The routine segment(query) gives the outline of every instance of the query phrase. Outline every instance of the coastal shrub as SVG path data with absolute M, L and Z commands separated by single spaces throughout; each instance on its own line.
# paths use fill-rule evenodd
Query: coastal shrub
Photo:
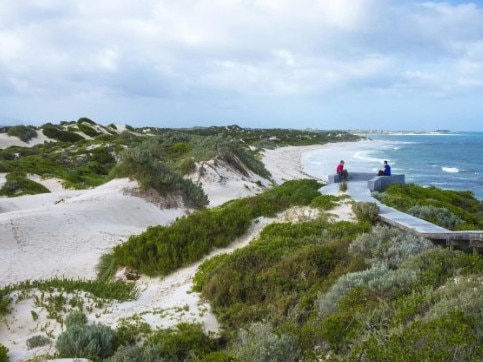
M 329 210 L 333 208 L 337 205 L 337 203 L 341 198 L 337 196 L 331 195 L 321 195 L 316 197 L 314 197 L 309 206 L 312 207 L 316 208 L 320 208 L 324 210 Z
M 121 161 L 113 170 L 113 175 L 117 177 L 128 177 L 136 179 L 144 189 L 151 187 L 164 196 L 169 193 L 180 194 L 188 207 L 203 208 L 208 204 L 208 199 L 201 187 L 197 185 L 173 171 L 165 164 L 157 159 L 151 154 L 145 150 L 133 149 L 129 149 L 123 152 Z
M 116 261 L 112 252 L 106 253 L 101 256 L 97 265 L 96 264 L 97 280 L 103 281 L 107 281 L 111 280 L 114 276 L 117 268 Z
M 417 281 L 417 275 L 414 271 L 404 269 L 390 270 L 384 265 L 376 265 L 368 269 L 360 272 L 350 273 L 341 276 L 331 288 L 325 293 L 320 293 L 317 298 L 316 304 L 318 308 L 318 312 L 320 316 L 326 316 L 338 310 L 338 305 L 341 299 L 345 297 L 352 289 L 360 287 L 379 292 L 387 295 L 394 296 L 415 285 Z
M 214 256 L 203 261 L 197 269 L 195 276 L 193 278 L 193 291 L 201 292 L 202 288 L 205 284 L 206 281 L 213 272 L 217 268 L 223 264 L 228 257 L 228 254 L 219 254 Z
M 84 358 L 96 360 L 109 357 L 115 352 L 118 346 L 116 332 L 109 327 L 101 324 L 87 324 L 83 325 L 75 324 L 65 330 L 57 339 L 56 346 L 60 358 Z
M 357 315 L 364 314 L 368 311 L 377 306 L 380 296 L 362 287 L 357 287 L 352 289 L 340 300 L 338 310 L 330 314 L 320 322 L 320 332 L 326 341 L 330 346 L 331 350 L 338 352 L 348 343 L 359 335 L 361 330 L 364 326 L 363 322 Z
M 144 346 L 126 344 L 128 345 L 121 345 L 116 351 L 113 355 L 103 361 L 110 362 L 135 362 L 158 361 L 164 361 L 164 359 L 161 359 L 158 352 L 154 346 L 150 345 Z
M 363 257 L 373 265 L 381 263 L 385 264 L 388 268 L 393 269 L 397 268 L 405 261 L 412 256 L 420 253 L 425 250 L 434 248 L 433 244 L 427 239 L 403 232 L 394 228 L 390 228 L 386 226 L 376 226 L 369 232 L 359 236 L 349 245 L 349 253 L 355 257 Z
M 483 348 L 475 341 L 474 330 L 475 320 L 456 310 L 437 319 L 428 321 L 415 321 L 406 328 L 394 331 L 394 333 L 384 336 L 373 335 L 356 349 L 349 360 L 353 360 L 357 355 L 357 360 L 370 361 L 413 361 L 417 360 L 434 361 L 447 361 L 452 360 L 463 361 L 478 360 L 483 357 Z
M 82 117 L 78 119 L 77 124 L 87 123 L 92 125 L 96 125 L 96 123 L 92 120 L 86 117 Z
M 10 288 L 3 288 L 1 289 L 0 290 L 0 317 L 1 317 L 7 314 L 9 310 L 8 311 L 8 307 L 10 304 L 11 300 L 10 296 L 11 290 Z
M 172 271 L 179 267 L 198 260 L 216 247 L 226 247 L 237 237 L 241 236 L 248 228 L 252 219 L 261 216 L 270 216 L 291 206 L 309 204 L 313 198 L 317 196 L 318 183 L 312 180 L 301 180 L 297 182 L 289 182 L 254 197 L 230 201 L 216 208 L 198 211 L 177 220 L 169 227 L 159 226 L 148 228 L 143 234 L 131 236 L 128 241 L 114 248 L 114 256 L 116 264 L 129 267 L 150 275 L 163 275 Z
M 438 225 L 451 230 L 455 230 L 458 226 L 464 222 L 462 219 L 445 208 L 440 207 L 428 206 L 423 206 L 417 205 L 408 209 L 409 214 L 417 217 L 431 222 Z
M 78 125 L 77 125 L 80 131 L 87 135 L 87 136 L 95 138 L 95 137 L 100 135 L 102 133 L 100 133 L 92 127 L 85 123 L 78 123 Z
M 290 318 L 306 319 L 313 309 L 312 305 L 317 293 L 325 279 L 337 272 L 336 268 L 360 268 L 360 262 L 350 266 L 347 257 L 347 244 L 326 239 L 320 232 L 323 228 L 331 228 L 327 221 L 318 220 L 294 225 L 290 223 L 268 225 L 260 234 L 260 237 L 247 246 L 228 255 L 203 275 L 202 295 L 208 299 L 217 312 L 221 314 L 226 325 L 234 327 L 257 321 L 267 314 L 274 320 L 286 320 L 288 311 L 298 310 L 297 317 L 293 313 Z M 303 306 L 297 307 L 301 295 L 305 295 L 306 299 Z M 349 231 L 355 232 L 355 228 Z
M 169 227 L 158 226 L 148 228 L 144 233 L 130 237 L 127 242 L 114 247 L 114 256 L 118 264 L 133 268 L 149 275 L 166 274 L 186 264 L 198 260 L 215 247 L 225 247 L 234 239 L 244 233 L 250 224 L 251 216 L 247 208 L 237 208 L 226 207 L 209 210 L 205 210 L 197 212 L 179 219 Z
M 455 310 L 459 310 L 475 319 L 478 329 L 482 332 L 478 333 L 478 339 L 483 340 L 483 320 L 481 317 L 483 314 L 483 297 L 481 281 L 481 273 L 461 278 L 449 278 L 442 288 L 436 289 L 434 293 L 434 305 L 427 311 L 426 318 L 431 319 L 437 319 Z
M 7 362 L 9 361 L 8 352 L 9 354 L 9 349 L 5 346 L 1 344 L 0 345 L 0 362 Z
M 183 175 L 187 175 L 194 171 L 196 167 L 196 164 L 193 158 L 189 157 L 191 158 L 185 158 L 181 159 L 177 162 L 176 163 L 176 169 Z
M 26 177 L 25 173 L 21 172 L 9 172 L 6 177 L 6 181 L 0 189 L 0 195 L 11 197 L 25 195 L 31 195 L 43 193 L 50 193 L 50 190 L 41 184 L 31 180 Z
M 33 138 L 37 138 L 37 132 L 34 127 L 28 126 L 18 125 L 20 126 L 13 126 L 8 128 L 7 135 L 13 137 L 17 137 L 22 141 L 27 143 L 28 142 Z
M 64 323 L 66 327 L 67 328 L 71 328 L 70 327 L 75 325 L 79 325 L 81 326 L 86 324 L 87 322 L 87 316 L 81 311 L 71 311 L 66 317 Z
M 155 332 L 150 336 L 145 344 L 145 347 L 153 348 L 157 352 L 159 360 L 178 361 L 199 360 L 205 355 L 220 349 L 220 342 L 217 338 L 213 338 L 203 332 L 201 325 L 197 324 L 180 323 L 174 328 L 166 329 L 162 329 Z
M 413 184 L 407 184 L 405 185 L 391 185 L 382 193 L 374 194 L 383 203 L 406 213 L 411 207 L 418 206 L 428 206 L 447 209 L 448 211 L 464 221 L 455 227 L 459 230 L 483 229 L 483 203 L 476 199 L 470 191 L 462 191 L 444 190 L 433 187 L 424 187 Z
M 105 165 L 112 164 L 116 162 L 116 161 L 111 152 L 106 146 L 102 146 L 91 149 L 89 152 L 89 158 L 90 162 L 97 162 L 98 164 Z
M 37 336 L 33 336 L 28 339 L 27 338 L 26 344 L 28 349 L 31 349 L 44 346 L 49 344 L 51 343 L 51 339 L 47 337 L 40 335 L 35 335 Z
M 277 333 L 266 323 L 257 322 L 252 324 L 246 329 L 241 329 L 238 333 L 238 337 L 234 349 L 236 355 L 240 361 L 252 362 L 267 361 L 281 362 L 298 361 L 301 356 L 301 352 L 294 337 L 283 334 Z
M 348 190 L 348 185 L 346 181 L 343 181 L 339 183 L 339 191 L 344 193 L 345 192 Z
M 372 202 L 356 202 L 352 204 L 352 210 L 356 216 L 359 221 L 366 221 L 374 225 L 379 219 L 379 208 L 376 203 Z
M 120 345 L 132 345 L 140 342 L 146 339 L 152 332 L 151 326 L 140 317 L 136 315 L 129 318 L 121 319 L 118 323 L 116 330 L 116 332 L 118 339 Z
M 91 294 L 96 297 L 103 299 L 111 299 L 119 301 L 124 301 L 136 299 L 137 291 L 134 283 L 127 283 L 118 281 L 114 282 L 110 282 L 95 280 L 76 280 L 61 278 L 53 278 L 48 280 L 26 280 L 11 287 L 6 290 L 27 290 L 38 289 L 39 291 L 50 292 L 54 289 L 61 293 L 72 293 L 80 290 Z
M 417 271 L 419 282 L 422 285 L 437 287 L 445 283 L 447 279 L 453 276 L 457 273 L 459 275 L 468 275 L 474 273 L 479 273 L 483 272 L 483 261 L 478 255 L 467 254 L 460 251 L 451 250 L 447 248 L 439 248 L 439 247 L 423 251 L 403 263 L 401 267 Z
M 225 143 L 219 147 L 217 152 L 219 157 L 238 170 L 244 175 L 248 176 L 248 174 L 244 167 L 250 170 L 259 175 L 265 178 L 269 178 L 271 176 L 269 172 L 261 161 L 254 157 L 254 155 L 248 151 L 248 150 L 237 143 L 233 142 L 234 143 Z
M 237 362 L 237 360 L 235 356 L 231 353 L 227 351 L 214 351 L 216 352 L 211 352 L 207 354 L 202 358 L 200 362 Z
M 42 132 L 46 137 L 54 139 L 62 142 L 73 143 L 80 141 L 85 139 L 83 137 L 75 133 L 61 130 L 55 126 L 51 125 L 47 125 L 43 127 Z

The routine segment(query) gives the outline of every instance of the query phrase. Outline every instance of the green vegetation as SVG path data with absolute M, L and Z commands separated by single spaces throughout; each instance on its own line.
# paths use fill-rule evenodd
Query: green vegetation
M 72 143 L 80 141 L 84 139 L 82 136 L 77 134 L 73 132 L 65 131 L 53 125 L 45 125 L 43 128 L 42 133 L 47 137 L 57 140 L 61 142 L 67 142 Z
M 44 346 L 50 344 L 52 340 L 47 337 L 40 335 L 35 335 L 37 336 L 30 337 L 26 342 L 27 348 L 30 349 L 31 349 Z
M 179 219 L 169 227 L 162 226 L 150 227 L 142 234 L 130 237 L 128 241 L 115 247 L 113 256 L 115 260 L 115 264 L 129 267 L 149 275 L 165 275 L 180 267 L 198 260 L 215 248 L 224 247 L 228 245 L 237 237 L 245 233 L 253 219 L 262 216 L 270 216 L 291 206 L 300 205 L 307 205 L 319 194 L 317 190 L 321 185 L 313 180 L 302 180 L 298 181 L 291 181 L 257 196 L 245 199 L 235 200 L 216 208 L 197 212 Z
M 117 336 L 115 331 L 109 327 L 101 324 L 82 324 L 81 322 L 68 325 L 66 330 L 57 338 L 56 346 L 59 357 L 74 358 L 85 358 L 97 361 L 108 357 L 114 354 L 118 346 Z
M 9 351 L 8 348 L 1 344 L 0 345 L 0 362 L 7 362 L 9 361 L 8 354 Z
M 481 326 L 481 285 L 476 281 L 483 276 L 483 261 L 477 256 L 435 247 L 428 240 L 385 227 L 377 226 L 370 232 L 358 229 L 357 224 L 344 228 L 346 235 L 337 235 L 330 229 L 337 229 L 337 224 L 326 224 L 322 219 L 295 225 L 271 225 L 262 232 L 259 239 L 229 255 L 219 256 L 202 264 L 194 284 L 211 303 L 223 324 L 229 331 L 239 331 L 231 337 L 230 349 L 242 360 L 254 361 L 269 355 L 279 361 L 277 343 L 282 343 L 287 360 L 316 359 L 330 355 L 330 360 L 398 360 L 409 361 L 417 359 L 419 347 L 426 360 L 447 360 L 450 355 L 458 356 L 457 360 L 477 360 L 483 357 Z M 400 343 L 407 338 L 409 343 Z
M 392 185 L 386 189 L 383 193 L 374 193 L 374 196 L 383 203 L 404 212 L 409 213 L 443 227 L 453 230 L 479 230 L 483 229 L 483 202 L 477 200 L 470 191 L 459 191 L 443 190 L 433 187 L 424 187 L 413 184 L 407 184 L 405 185 Z
M 172 192 L 182 198 L 187 205 L 196 208 L 202 208 L 207 205 L 207 199 L 200 187 L 183 177 L 195 170 L 196 163 L 211 160 L 224 163 L 246 176 L 251 172 L 268 179 L 270 175 L 259 158 L 259 153 L 262 148 L 273 148 L 285 145 L 300 145 L 357 140 L 361 138 L 342 131 L 310 131 L 271 129 L 244 129 L 237 126 L 183 129 L 176 131 L 171 129 L 145 128 L 136 129 L 127 125 L 125 131 L 120 132 L 113 123 L 106 127 L 97 124 L 89 118 L 83 117 L 76 121 L 64 121 L 59 125 L 45 124 L 37 130 L 30 126 L 17 126 L 4 128 L 0 131 L 19 138 L 26 142 L 41 132 L 52 141 L 30 147 L 10 147 L 0 151 L 0 172 L 10 173 L 18 171 L 27 174 L 33 174 L 46 178 L 55 177 L 61 179 L 67 188 L 81 189 L 93 187 L 103 184 L 113 177 L 131 177 L 139 181 L 145 189 L 152 188 L 163 194 Z M 47 192 L 30 183 L 17 188 L 13 191 L 4 190 L 3 194 L 11 197 L 26 194 Z M 139 166 L 131 168 L 138 161 L 142 161 Z M 91 139 L 85 139 L 82 134 L 86 135 Z
M 103 301 L 112 300 L 124 301 L 136 299 L 137 291 L 133 283 L 115 282 L 108 280 L 96 279 L 98 280 L 75 280 L 55 278 L 50 280 L 38 281 L 25 281 L 17 284 L 4 286 L 0 290 L 0 317 L 6 315 L 13 300 L 11 296 L 14 291 L 20 292 L 21 298 L 34 298 L 33 296 L 38 290 L 41 294 L 41 297 L 35 297 L 37 304 L 47 310 L 50 318 L 60 321 L 65 308 L 68 303 L 71 307 L 84 305 L 76 295 L 80 292 L 84 292 L 93 298 L 95 303 L 101 305 Z
M 21 125 L 17 126 L 13 126 L 8 128 L 7 133 L 10 136 L 17 137 L 24 142 L 28 143 L 32 138 L 36 138 L 38 136 L 35 128 L 31 126 L 26 126 Z
M 0 195 L 9 197 L 27 195 L 32 195 L 42 193 L 46 193 L 50 192 L 47 188 L 40 184 L 27 178 L 25 173 L 21 172 L 12 172 L 6 175 L 6 182 L 1 186 L 0 191 Z
M 203 209 L 207 200 L 195 184 L 183 182 L 183 176 L 191 173 L 197 163 L 212 160 L 230 165 L 245 175 L 252 172 L 270 177 L 259 160 L 258 148 L 290 144 L 303 144 L 350 140 L 351 134 L 282 130 L 245 130 L 236 126 L 193 129 L 179 131 L 125 127 L 127 131 L 118 134 L 111 125 L 107 131 L 88 140 L 52 142 L 30 148 L 12 147 L 0 151 L 0 170 L 21 181 L 29 174 L 60 177 L 73 187 L 90 187 L 116 176 L 136 178 L 143 187 L 156 189 L 161 194 L 174 193 L 188 204 L 201 209 L 179 219 L 169 226 L 157 226 L 131 238 L 101 258 L 96 281 L 57 279 L 6 286 L 0 289 L 0 316 L 6 315 L 14 303 L 29 298 L 65 329 L 55 343 L 59 357 L 84 357 L 96 361 L 145 361 L 156 360 L 179 361 L 414 361 L 475 361 L 483 359 L 483 260 L 480 256 L 434 246 L 430 241 L 380 224 L 376 203 L 352 203 L 352 209 L 357 218 L 357 222 L 335 221 L 322 211 L 332 209 L 340 202 L 347 202 L 345 197 L 323 196 L 317 192 L 321 185 L 313 180 L 290 181 L 255 196 L 231 201 L 212 209 Z M 247 231 L 250 225 L 292 207 L 308 206 L 322 210 L 319 217 L 296 223 L 273 223 L 263 229 L 256 240 L 230 254 L 221 254 L 202 262 L 194 279 L 194 287 L 210 304 L 222 327 L 220 335 L 205 334 L 198 324 L 183 324 L 167 329 L 152 329 L 139 315 L 119 322 L 116 329 L 100 324 L 88 323 L 85 312 L 102 311 L 111 300 L 129 301 L 137 296 L 134 284 L 110 281 L 118 266 L 123 266 L 153 276 L 164 275 L 200 259 L 216 248 L 225 247 Z M 454 229 L 482 229 L 482 205 L 468 192 L 456 192 L 407 185 L 391 187 L 376 196 L 384 203 Z M 84 118 L 52 128 L 76 136 L 84 125 L 99 133 L 105 129 Z M 55 340 L 51 330 L 45 330 L 46 336 L 36 336 L 26 342 L 29 349 Z M 0 344 L 0 361 L 8 361 L 8 349 Z M 31 310 L 33 321 L 39 318 L 38 310 Z M 20 192 L 34 187 L 27 185 Z

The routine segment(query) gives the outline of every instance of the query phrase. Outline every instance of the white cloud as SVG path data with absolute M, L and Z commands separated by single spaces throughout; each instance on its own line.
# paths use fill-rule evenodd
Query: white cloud
M 383 94 L 404 98 L 408 95 L 424 98 L 461 96 L 470 91 L 483 94 L 483 8 L 475 2 L 462 3 L 383 0 L 299 0 L 141 0 L 136 2 L 125 0 L 46 0 L 41 2 L 33 0 L 3 0 L 0 4 L 0 70 L 2 74 L 2 93 L 10 98 L 37 95 L 67 98 L 83 94 L 87 97 L 106 97 L 106 103 L 115 102 L 115 97 L 142 97 L 187 102 L 197 98 L 210 100 L 210 104 L 217 104 L 217 99 L 234 104 L 253 97 L 275 99 L 283 97 L 315 99 L 329 101 L 334 94 L 347 100 L 354 96 L 369 98 Z

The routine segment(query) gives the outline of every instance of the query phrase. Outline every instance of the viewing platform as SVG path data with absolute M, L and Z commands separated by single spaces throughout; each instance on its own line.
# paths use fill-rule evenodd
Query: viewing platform
M 478 254 L 480 249 L 483 248 L 483 230 L 459 231 L 452 231 L 439 226 L 424 220 L 389 207 L 383 204 L 371 196 L 370 181 L 376 178 L 388 178 L 393 176 L 376 176 L 367 173 L 350 173 L 350 178 L 347 182 L 347 190 L 344 192 L 349 195 L 354 201 L 363 202 L 372 202 L 377 204 L 379 208 L 379 216 L 382 222 L 392 226 L 411 233 L 415 235 L 427 238 L 431 240 L 436 244 L 446 246 L 451 248 L 456 247 L 467 248 L 471 248 L 475 254 Z M 331 195 L 338 195 L 340 186 L 339 180 L 331 182 L 331 174 L 328 184 L 319 189 L 322 194 Z M 363 175 L 369 175 L 373 178 L 368 179 Z
M 349 175 L 349 181 L 366 181 L 368 189 L 372 192 L 377 191 L 382 191 L 389 186 L 393 184 L 405 184 L 405 174 L 395 174 L 388 176 L 382 176 L 374 175 L 374 173 L 350 172 Z M 333 174 L 328 177 L 329 184 L 334 183 L 339 183 L 341 182 L 339 174 Z

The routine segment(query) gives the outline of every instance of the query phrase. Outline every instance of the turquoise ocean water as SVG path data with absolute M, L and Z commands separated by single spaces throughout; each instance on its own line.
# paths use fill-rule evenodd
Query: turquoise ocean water
M 424 186 L 432 185 L 444 189 L 472 191 L 478 199 L 483 200 L 483 132 L 468 133 L 397 135 L 366 135 L 375 141 L 380 140 L 385 142 L 376 142 L 377 148 L 367 150 L 367 161 L 373 163 L 372 159 L 387 159 L 390 163 L 394 173 L 404 173 L 406 177 L 406 182 L 410 182 Z

